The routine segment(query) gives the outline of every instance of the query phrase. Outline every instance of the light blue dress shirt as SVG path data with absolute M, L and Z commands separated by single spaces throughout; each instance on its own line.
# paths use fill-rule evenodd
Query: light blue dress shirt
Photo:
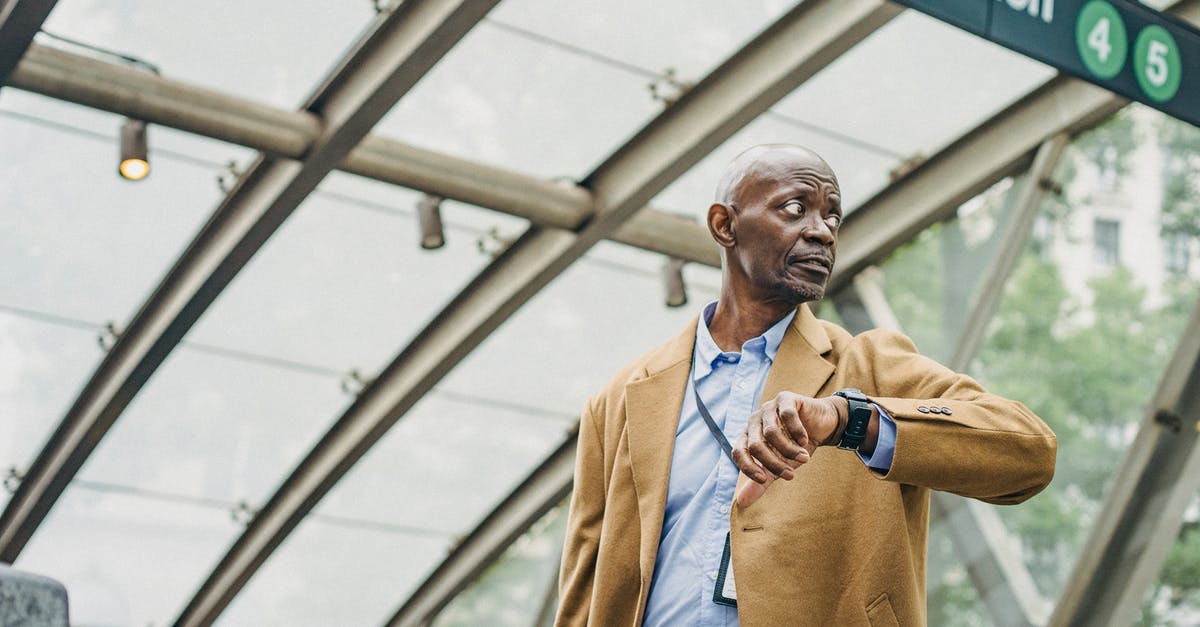
M 737 608 L 716 604 L 712 599 L 729 524 L 729 514 L 739 471 L 716 442 L 697 409 L 692 386 L 697 386 L 704 404 L 731 443 L 741 435 L 750 414 L 758 407 L 762 389 L 785 332 L 795 315 L 794 311 L 771 327 L 765 333 L 744 343 L 741 352 L 722 352 L 707 330 L 716 306 L 716 301 L 706 305 L 698 325 L 692 368 L 677 427 L 664 518 L 657 557 L 643 624 L 647 626 L 738 626 Z M 895 424 L 881 409 L 879 436 L 873 457 L 860 456 L 869 467 L 880 470 L 890 469 L 895 440 Z

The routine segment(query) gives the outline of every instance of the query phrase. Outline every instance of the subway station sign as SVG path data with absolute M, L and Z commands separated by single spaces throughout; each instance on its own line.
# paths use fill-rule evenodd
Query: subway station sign
M 1130 0 L 896 0 L 906 5 L 1124 96 L 1148 105 L 1200 127 L 1200 31 L 1180 20 Z

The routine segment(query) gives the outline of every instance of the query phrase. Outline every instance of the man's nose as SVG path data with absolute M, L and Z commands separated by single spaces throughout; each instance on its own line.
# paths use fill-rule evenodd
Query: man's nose
M 807 241 L 820 243 L 825 246 L 831 246 L 835 240 L 835 236 L 824 219 L 819 216 L 814 215 L 806 219 L 803 228 L 802 235 Z

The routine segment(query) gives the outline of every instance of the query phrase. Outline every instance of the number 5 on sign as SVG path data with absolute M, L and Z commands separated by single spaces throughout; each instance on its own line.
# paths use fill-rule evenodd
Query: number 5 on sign
M 1117 75 L 1124 66 L 1127 54 L 1128 40 L 1125 24 L 1117 10 L 1104 0 L 1091 0 L 1083 8 L 1078 15 L 1076 26 L 1076 37 L 1077 49 L 1086 68 L 1100 78 L 1109 79 Z
M 1135 74 L 1140 87 L 1147 96 L 1158 102 L 1166 102 L 1175 96 L 1179 88 L 1182 76 L 1182 65 L 1178 47 L 1171 34 L 1159 25 L 1151 25 L 1143 29 L 1137 38 L 1134 62 Z

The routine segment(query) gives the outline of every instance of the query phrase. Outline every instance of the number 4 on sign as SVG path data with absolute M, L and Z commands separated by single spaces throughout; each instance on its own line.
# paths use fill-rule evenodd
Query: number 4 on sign
M 1110 41 L 1110 20 L 1107 18 L 1100 18 L 1090 32 L 1087 40 L 1088 46 L 1095 50 L 1101 63 L 1106 63 L 1112 49 Z

